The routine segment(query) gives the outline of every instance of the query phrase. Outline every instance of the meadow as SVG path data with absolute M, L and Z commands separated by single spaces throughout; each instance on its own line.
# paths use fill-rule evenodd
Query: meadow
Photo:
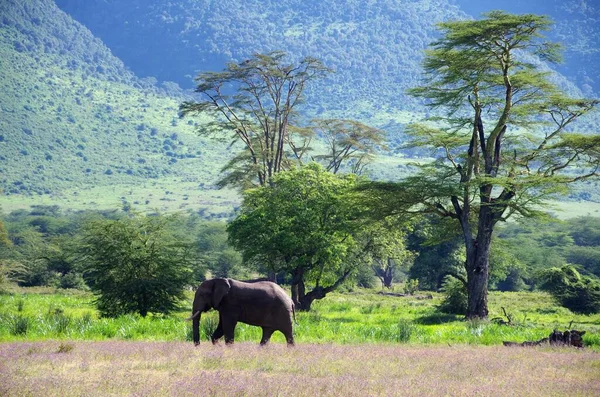
M 589 349 L 600 350 L 600 315 L 577 315 L 556 305 L 548 294 L 536 292 L 490 292 L 490 321 L 465 321 L 459 316 L 440 313 L 436 308 L 442 297 L 437 293 L 419 292 L 413 296 L 396 296 L 375 290 L 356 289 L 332 294 L 314 303 L 313 311 L 296 313 L 295 338 L 298 344 L 313 343 L 359 344 L 464 345 L 502 345 L 502 341 L 516 341 L 537 340 L 547 336 L 554 330 L 570 328 L 587 331 L 583 341 Z M 20 288 L 12 293 L 0 295 L 0 342 L 59 340 L 73 340 L 186 341 L 191 341 L 191 324 L 185 321 L 193 298 L 191 292 L 179 311 L 168 316 L 150 316 L 129 315 L 112 318 L 100 318 L 94 306 L 92 293 L 73 290 L 55 290 L 47 288 Z M 261 328 L 239 324 L 236 330 L 236 341 L 259 343 Z M 203 315 L 201 323 L 201 340 L 207 341 L 217 322 L 217 313 L 213 311 Z M 284 343 L 283 335 L 274 333 L 273 343 Z M 507 321 L 504 311 L 512 318 L 512 325 L 503 325 L 500 320 Z
M 41 342 L 0 343 L 0 396 L 80 396 L 84 395 L 187 396 L 387 396 L 393 395 L 412 396 L 452 395 L 597 396 L 600 392 L 600 357 L 593 351 L 561 348 L 510 348 L 482 346 L 352 345 L 302 343 L 291 349 L 277 343 L 262 348 L 250 342 L 237 343 L 231 347 L 215 346 L 205 343 L 196 348 L 185 342 L 87 341 L 66 342 L 47 341 Z
M 315 303 L 311 312 L 297 313 L 296 346 L 288 349 L 281 334 L 276 333 L 268 346 L 259 348 L 260 328 L 239 324 L 236 330 L 236 344 L 212 346 L 207 337 L 218 322 L 215 312 L 206 313 L 201 320 L 202 343 L 196 348 L 191 342 L 191 324 L 186 321 L 193 294 L 179 312 L 166 316 L 146 316 L 128 315 L 112 319 L 99 317 L 93 305 L 94 296 L 87 291 L 20 288 L 0 296 L 0 396 L 137 395 L 269 396 L 486 395 L 565 395 L 594 396 L 600 393 L 600 315 L 582 316 L 556 306 L 548 294 L 527 292 L 490 294 L 491 321 L 465 321 L 458 316 L 439 313 L 436 308 L 441 298 L 437 293 L 419 292 L 413 296 L 396 296 L 375 290 L 356 289 L 335 293 Z M 569 327 L 586 331 L 584 349 L 561 347 L 503 347 L 502 341 L 536 340 L 546 336 L 555 328 L 565 329 Z M 511 316 L 512 325 L 502 325 L 493 317 L 505 318 L 503 309 Z

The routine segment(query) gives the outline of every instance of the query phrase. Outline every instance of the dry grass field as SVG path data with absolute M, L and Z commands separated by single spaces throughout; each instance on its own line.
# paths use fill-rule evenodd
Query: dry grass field
M 262 348 L 255 344 L 246 342 L 228 346 L 214 346 L 205 342 L 195 349 L 191 343 L 177 342 L 131 342 L 127 341 L 75 342 L 46 341 L 34 342 L 0 343 L 0 395 L 5 396 L 220 396 L 522 396 L 600 396 L 600 354 L 586 349 L 550 348 L 517 348 L 461 345 L 447 346 L 301 344 L 291 349 L 277 343 Z

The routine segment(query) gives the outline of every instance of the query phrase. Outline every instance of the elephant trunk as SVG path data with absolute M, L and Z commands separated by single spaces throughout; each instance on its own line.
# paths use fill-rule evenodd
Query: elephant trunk
M 193 321 L 192 326 L 193 324 L 193 341 L 195 346 L 199 345 L 200 343 L 199 327 L 201 315 L 198 311 L 197 315 L 194 316 L 192 320 Z

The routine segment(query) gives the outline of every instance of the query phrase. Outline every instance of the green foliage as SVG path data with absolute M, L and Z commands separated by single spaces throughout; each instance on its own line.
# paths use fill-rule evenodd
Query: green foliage
M 549 292 L 556 300 L 561 305 L 576 313 L 588 314 L 600 312 L 600 279 L 583 276 L 571 265 L 566 265 L 559 268 L 551 268 L 544 271 L 541 276 L 542 280 L 540 287 L 541 289 Z
M 361 224 L 357 217 L 361 207 L 353 199 L 352 191 L 356 184 L 356 177 L 352 175 L 340 176 L 327 172 L 316 163 L 296 170 L 278 173 L 267 186 L 246 191 L 240 213 L 228 226 L 229 239 L 233 246 L 241 252 L 245 262 L 255 264 L 264 273 L 278 273 L 283 272 L 292 278 L 293 297 L 301 302 L 303 310 L 309 310 L 313 295 L 320 299 L 343 282 L 357 266 L 358 237 Z M 303 294 L 305 281 L 315 286 L 311 292 Z M 306 295 L 308 300 L 302 303 Z
M 404 293 L 409 295 L 413 295 L 415 292 L 419 290 L 419 283 L 418 279 L 409 279 L 405 282 L 404 289 Z
M 442 286 L 444 278 L 447 274 L 459 275 L 464 273 L 464 255 L 460 246 L 460 238 L 455 226 L 446 220 L 437 218 L 427 217 L 419 221 L 412 232 L 408 234 L 407 243 L 408 249 L 417 253 L 413 263 L 409 270 L 409 278 L 418 280 L 421 288 L 427 290 L 437 290 Z
M 20 315 L 15 315 L 9 320 L 10 324 L 10 334 L 17 336 L 26 335 L 30 327 L 31 319 L 28 317 Z
M 300 130 L 300 140 L 294 136 L 298 105 L 302 102 L 305 88 L 311 81 L 322 76 L 329 71 L 318 59 L 306 57 L 297 62 L 289 61 L 290 56 L 282 51 L 276 51 L 266 54 L 256 54 L 240 63 L 229 63 L 223 72 L 203 72 L 196 79 L 197 83 L 196 92 L 202 94 L 202 102 L 184 101 L 180 107 L 181 115 L 202 115 L 213 113 L 214 121 L 197 129 L 202 135 L 215 135 L 223 140 L 230 139 L 234 142 L 238 142 L 243 149 L 229 163 L 224 169 L 231 172 L 219 182 L 220 186 L 232 185 L 246 188 L 255 184 L 262 186 L 268 183 L 274 174 L 290 168 L 295 157 L 301 157 L 305 148 L 300 142 L 306 139 L 307 131 Z M 234 86 L 234 93 L 228 94 L 230 86 Z M 231 136 L 223 137 L 224 133 Z
M 3 176 L 0 187 L 4 195 L 23 197 L 54 194 L 50 201 L 72 202 L 81 200 L 84 192 L 98 188 L 100 192 L 90 194 L 86 209 L 101 203 L 104 196 L 110 196 L 110 202 L 100 208 L 113 208 L 122 194 L 114 188 L 123 185 L 123 192 L 144 188 L 148 181 L 166 178 L 196 182 L 190 185 L 197 191 L 199 181 L 211 186 L 227 156 L 224 146 L 195 137 L 192 125 L 171 126 L 170 120 L 177 117 L 177 105 L 182 99 L 182 91 L 167 94 L 164 90 L 135 77 L 93 34 L 57 8 L 52 0 L 32 0 L 25 6 L 14 0 L 6 0 L 0 6 L 2 17 L 0 35 L 0 75 L 2 114 L 0 121 L 1 148 L 0 169 Z M 158 198 L 147 193 L 140 203 L 148 199 L 155 202 L 148 208 L 158 208 Z M 177 136 L 168 149 L 164 149 L 163 140 Z
M 439 307 L 440 312 L 452 314 L 466 314 L 467 310 L 467 289 L 464 282 L 448 274 L 444 279 L 442 286 L 443 299 Z
M 168 228 L 168 224 L 173 221 L 173 217 L 159 216 L 145 217 L 138 216 L 117 220 L 94 220 L 85 226 L 82 249 L 86 256 L 87 268 L 86 276 L 92 281 L 92 289 L 97 295 L 97 305 L 100 312 L 104 315 L 112 317 L 128 313 L 138 313 L 142 316 L 152 313 L 169 313 L 176 309 L 178 304 L 184 297 L 184 287 L 189 284 L 191 276 L 191 264 L 194 259 L 190 243 L 175 236 Z
M 244 61 L 257 52 L 265 53 L 277 49 L 285 49 L 297 59 L 309 54 L 320 59 L 336 72 L 309 88 L 307 104 L 317 110 L 343 113 L 343 117 L 354 117 L 358 113 L 363 113 L 365 120 L 389 103 L 400 102 L 406 107 L 415 106 L 415 102 L 404 95 L 403 90 L 416 82 L 423 49 L 435 36 L 435 23 L 462 15 L 458 9 L 444 1 L 430 3 L 390 0 L 367 3 L 359 1 L 346 1 L 340 3 L 333 0 L 296 2 L 288 0 L 280 1 L 248 1 L 243 3 L 227 0 L 215 4 L 206 0 L 185 0 L 175 3 L 164 0 L 136 1 L 134 7 L 109 3 L 88 3 L 80 7 L 75 7 L 67 1 L 59 0 L 58 4 L 84 23 L 109 45 L 111 49 L 140 75 L 155 76 L 160 80 L 171 80 L 188 87 L 192 84 L 188 75 L 196 70 L 221 70 L 224 60 Z M 106 20 L 115 20 L 114 27 L 124 26 L 127 20 L 127 29 L 106 28 Z M 171 23 L 160 16 L 162 12 L 185 24 Z M 146 48 L 141 57 L 133 48 Z M 155 62 L 148 62 L 150 56 Z
M 518 273 L 523 280 L 531 286 L 536 286 L 538 282 L 537 277 L 540 272 L 551 267 L 560 267 L 567 263 L 576 265 L 587 273 L 600 276 L 599 257 L 600 259 L 600 241 L 597 237 L 596 229 L 600 227 L 600 218 L 587 216 L 575 218 L 564 221 L 540 221 L 530 220 L 506 225 L 499 230 L 497 242 L 501 243 L 505 252 L 510 252 L 510 257 L 518 258 L 519 267 L 510 271 Z
M 430 107 L 445 111 L 443 116 L 411 126 L 408 130 L 412 146 L 430 148 L 437 156 L 436 162 L 418 164 L 419 171 L 392 188 L 382 183 L 374 184 L 373 204 L 385 208 L 387 213 L 431 213 L 454 220 L 460 227 L 466 254 L 465 268 L 468 293 L 468 317 L 487 317 L 487 292 L 490 270 L 490 255 L 493 231 L 497 223 L 515 214 L 530 217 L 541 215 L 539 208 L 549 196 L 565 192 L 568 184 L 579 180 L 598 176 L 599 156 L 595 145 L 597 138 L 592 135 L 568 135 L 569 124 L 597 107 L 599 100 L 567 97 L 550 81 L 548 73 L 540 72 L 529 59 L 533 56 L 552 62 L 558 61 L 558 45 L 544 39 L 542 34 L 550 28 L 549 17 L 530 14 L 514 15 L 499 10 L 483 14 L 483 19 L 454 21 L 438 24 L 443 35 L 427 49 L 424 65 L 425 76 L 423 85 L 410 90 L 411 94 L 426 101 Z M 512 157 L 502 153 L 508 148 L 512 150 Z
M 315 134 L 324 140 L 328 148 L 327 153 L 314 156 L 315 160 L 322 162 L 325 166 L 326 170 L 336 173 L 343 167 L 351 172 L 356 174 L 360 174 L 368 163 L 373 160 L 378 150 L 387 148 L 384 143 L 386 138 L 383 131 L 366 125 L 357 121 L 350 120 L 326 119 L 324 120 L 313 120 L 311 128 L 314 130 Z
M 336 274 L 344 271 L 344 262 L 356 243 L 352 235 L 357 225 L 353 220 L 352 215 L 357 209 L 352 207 L 349 195 L 357 180 L 351 176 L 338 177 L 323 170 L 320 166 L 312 165 L 300 169 L 283 173 L 274 178 L 272 185 L 244 192 L 244 200 L 239 216 L 229 224 L 227 229 L 231 243 L 242 252 L 245 261 L 259 263 L 267 267 L 262 270 L 278 272 L 285 271 L 290 273 L 297 268 L 304 269 L 311 281 L 331 281 L 337 278 Z
M 417 329 L 417 327 L 410 321 L 405 319 L 401 319 L 398 323 L 398 339 L 397 337 L 398 342 L 405 343 L 409 342 L 411 338 Z

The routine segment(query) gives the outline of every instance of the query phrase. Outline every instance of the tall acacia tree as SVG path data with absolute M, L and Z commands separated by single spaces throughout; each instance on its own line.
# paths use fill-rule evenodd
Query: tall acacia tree
M 425 84 L 412 90 L 411 94 L 425 99 L 430 106 L 446 111 L 443 116 L 429 122 L 411 126 L 412 145 L 432 148 L 440 157 L 434 162 L 421 165 L 417 174 L 397 184 L 375 184 L 372 197 L 390 213 L 428 212 L 455 219 L 460 225 L 465 246 L 468 299 L 467 318 L 488 317 L 487 298 L 490 248 L 495 225 L 512 215 L 535 216 L 546 198 L 564 191 L 569 183 L 596 176 L 600 162 L 600 136 L 572 133 L 568 128 L 574 121 L 594 108 L 599 101 L 569 98 L 550 82 L 550 73 L 538 70 L 535 63 L 539 59 L 554 62 L 559 61 L 559 45 L 544 40 L 541 33 L 549 29 L 552 23 L 547 17 L 529 14 L 515 15 L 494 11 L 483 15 L 484 19 L 441 23 L 442 38 L 427 50 L 424 63 Z
M 295 63 L 287 60 L 288 56 L 284 51 L 277 51 L 266 54 L 256 54 L 251 58 L 239 63 L 229 63 L 223 72 L 203 72 L 195 79 L 198 84 L 195 91 L 203 95 L 200 102 L 186 101 L 180 105 L 180 116 L 197 115 L 209 112 L 216 114 L 215 121 L 206 126 L 201 126 L 200 133 L 215 135 L 231 134 L 234 142 L 242 142 L 243 150 L 231 160 L 225 168 L 228 174 L 221 182 L 221 186 L 230 185 L 248 187 L 256 184 L 263 186 L 268 183 L 274 174 L 288 168 L 292 158 L 305 152 L 305 148 L 297 147 L 291 135 L 295 132 L 301 135 L 309 131 L 294 128 L 297 107 L 302 101 L 304 91 L 308 82 L 323 75 L 329 71 L 318 59 L 306 57 Z
M 386 138 L 382 130 L 369 126 L 354 120 L 336 119 L 321 119 L 314 120 L 312 128 L 315 133 L 322 138 L 328 147 L 328 151 L 324 154 L 315 156 L 315 159 L 326 164 L 326 170 L 337 173 L 345 162 L 349 165 L 349 170 L 355 174 L 360 174 L 368 163 L 372 160 L 378 148 L 386 148 L 385 142 Z

